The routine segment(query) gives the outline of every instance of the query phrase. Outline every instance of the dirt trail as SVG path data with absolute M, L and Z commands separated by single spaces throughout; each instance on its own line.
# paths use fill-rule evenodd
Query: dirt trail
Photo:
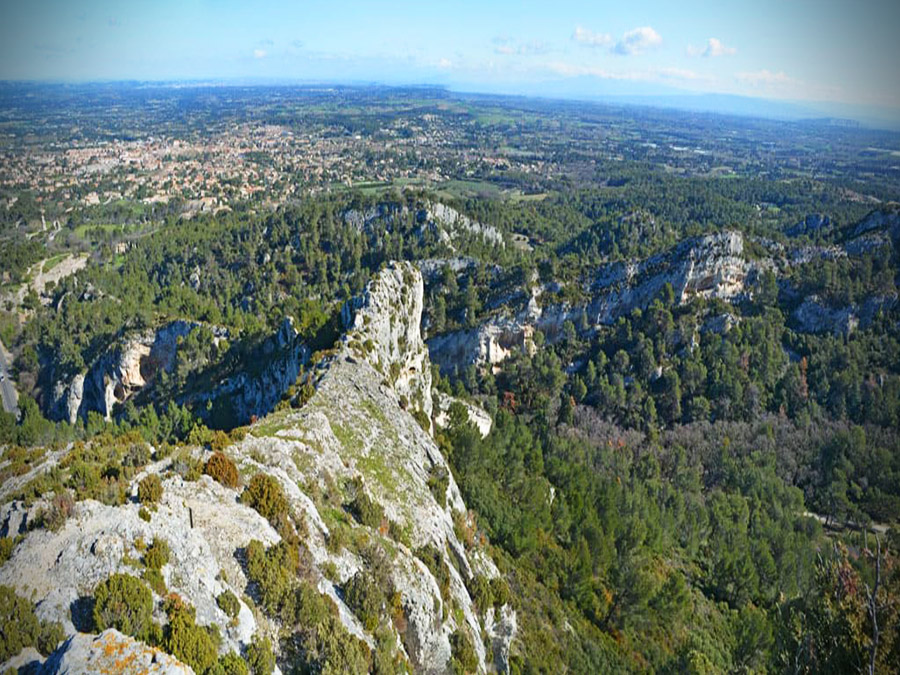
M 88 254 L 70 254 L 55 264 L 52 268 L 45 272 L 46 260 L 37 263 L 32 269 L 34 276 L 29 284 L 23 284 L 16 292 L 15 296 L 17 303 L 21 304 L 29 288 L 33 288 L 38 295 L 42 294 L 48 283 L 53 282 L 57 283 L 62 279 L 73 274 L 86 266 L 88 259 Z

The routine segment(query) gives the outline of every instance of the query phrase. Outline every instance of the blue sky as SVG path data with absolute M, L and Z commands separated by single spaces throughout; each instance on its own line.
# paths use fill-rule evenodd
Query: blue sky
M 880 108 L 900 118 L 900 2 L 876 0 L 756 0 L 618 2 L 553 0 L 544 1 L 374 2 L 342 1 L 132 0 L 128 2 L 28 0 L 4 0 L 0 12 L 0 79 L 74 80 L 273 79 L 338 82 L 373 81 L 391 84 L 434 83 L 461 89 L 530 94 L 548 92 L 585 96 L 687 92 L 713 92 L 811 103 L 834 102 Z

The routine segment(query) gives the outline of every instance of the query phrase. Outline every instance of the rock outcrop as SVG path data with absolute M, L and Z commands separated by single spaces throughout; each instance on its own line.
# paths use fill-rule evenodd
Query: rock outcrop
M 743 255 L 743 237 L 740 232 L 730 231 L 687 240 L 668 252 L 634 263 L 615 263 L 602 267 L 596 275 L 592 290 L 594 298 L 588 308 L 589 316 L 597 323 L 609 324 L 636 308 L 644 308 L 659 296 L 666 283 L 671 284 L 677 302 L 684 303 L 695 297 L 730 299 L 744 291 L 749 266 Z
M 208 392 L 195 392 L 181 399 L 181 403 L 189 403 L 211 426 L 223 426 L 227 428 L 249 424 L 251 420 L 263 417 L 272 411 L 283 396 L 297 381 L 302 369 L 309 362 L 310 350 L 300 339 L 291 318 L 286 317 L 277 332 L 264 341 L 243 369 L 228 377 Z M 210 411 L 204 406 L 197 403 L 211 403 Z
M 54 381 L 46 407 L 49 418 L 73 423 L 80 418 L 85 418 L 90 411 L 98 412 L 109 420 L 115 405 L 128 399 L 161 371 L 170 371 L 174 363 L 178 340 L 193 331 L 200 324 L 184 321 L 174 321 L 154 330 L 148 330 L 136 335 L 132 335 L 103 354 L 83 373 L 76 374 L 70 381 Z
M 77 503 L 74 514 L 59 531 L 34 530 L 18 545 L 12 558 L 0 568 L 0 584 L 15 586 L 21 595 L 35 599 L 38 617 L 61 622 L 68 635 L 83 627 L 83 617 L 79 617 L 80 599 L 89 596 L 96 584 L 114 573 L 139 574 L 133 563 L 141 558 L 140 542 L 149 543 L 155 536 L 166 540 L 171 550 L 170 562 L 161 569 L 168 588 L 187 599 L 196 607 L 198 624 L 205 625 L 215 623 L 224 628 L 223 641 L 226 647 L 237 650 L 249 641 L 257 628 L 253 612 L 243 602 L 236 621 L 232 623 L 216 603 L 217 595 L 228 589 L 240 598 L 246 590 L 246 580 L 234 553 L 255 538 L 269 545 L 279 538 L 267 521 L 255 511 L 236 502 L 236 493 L 205 477 L 189 483 L 176 476 L 165 478 L 162 501 L 148 522 L 139 517 L 139 505 L 134 503 L 113 507 L 89 500 Z M 162 472 L 169 464 L 165 462 L 149 470 Z M 30 511 L 40 511 L 41 505 L 36 503 Z M 28 520 L 35 520 L 29 511 Z
M 405 398 L 414 410 L 420 410 L 430 419 L 432 411 L 431 390 L 432 379 L 428 351 L 421 336 L 421 325 L 424 291 L 421 274 L 415 266 L 409 263 L 398 263 L 387 267 L 370 282 L 362 295 L 345 304 L 342 310 L 342 319 L 346 332 L 344 343 L 362 350 L 367 361 L 389 379 L 398 395 Z
M 439 202 L 430 202 L 416 213 L 416 219 L 420 227 L 420 232 L 430 229 L 437 234 L 439 240 L 452 248 L 456 239 L 464 235 L 479 237 L 485 242 L 500 247 L 505 247 L 505 241 L 501 232 L 494 227 L 472 220 L 454 209 Z
M 365 209 L 350 209 L 343 213 L 344 222 L 369 236 L 375 233 L 378 226 L 382 226 L 389 231 L 394 231 L 402 226 L 412 224 L 418 237 L 423 237 L 430 234 L 453 251 L 461 238 L 478 239 L 485 243 L 500 247 L 505 247 L 506 241 L 502 233 L 496 228 L 471 219 L 455 209 L 440 202 L 428 201 L 411 209 L 406 203 L 392 202 L 381 202 Z
M 164 652 L 122 634 L 114 629 L 109 629 L 97 636 L 83 633 L 75 634 L 63 643 L 47 660 L 38 671 L 38 675 L 73 675 L 85 673 L 113 673 L 120 675 L 193 675 L 194 670 Z
M 315 392 L 302 408 L 277 411 L 250 427 L 247 437 L 226 449 L 245 481 L 260 471 L 277 479 L 295 517 L 306 524 L 302 540 L 312 562 L 311 579 L 338 607 L 339 617 L 349 631 L 372 646 L 374 638 L 344 602 L 342 587 L 367 563 L 357 544 L 336 550 L 327 544 L 334 527 L 352 527 L 352 539 L 383 550 L 391 586 L 399 593 L 404 629 L 396 628 L 399 647 L 416 672 L 445 673 L 452 653 L 450 637 L 459 628 L 469 633 L 482 671 L 491 668 L 483 634 L 491 645 L 494 666 L 506 671 L 510 644 L 516 634 L 516 615 L 510 606 L 480 612 L 466 590 L 475 575 L 494 578 L 499 571 L 479 543 L 464 545 L 457 536 L 459 522 L 468 522 L 462 495 L 424 421 L 432 412 L 430 360 L 420 334 L 423 280 L 415 265 L 402 263 L 389 266 L 373 278 L 363 295 L 345 308 L 349 332 L 334 354 L 312 371 Z M 0 581 L 35 601 L 38 617 L 62 622 L 68 635 L 83 625 L 80 610 L 98 582 L 115 572 L 138 574 L 141 544 L 160 536 L 168 541 L 172 553 L 162 572 L 167 587 L 195 606 L 198 625 L 217 624 L 222 630 L 222 652 L 243 649 L 255 633 L 275 634 L 278 624 L 244 602 L 249 587 L 240 553 L 253 538 L 270 547 L 281 537 L 257 512 L 238 502 L 239 491 L 223 487 L 206 476 L 188 482 L 172 471 L 171 460 L 163 459 L 133 478 L 133 490 L 146 472 L 162 474 L 163 495 L 149 522 L 139 517 L 140 505 L 133 501 L 117 507 L 84 500 L 59 531 L 31 530 L 0 569 Z M 335 500 L 347 500 L 351 484 L 383 508 L 383 524 L 375 528 L 336 519 Z M 237 620 L 230 622 L 215 600 L 226 589 L 241 599 Z M 70 653 L 69 663 L 90 662 L 75 653 L 91 652 L 94 638 L 76 637 L 62 653 Z M 446 577 L 442 584 L 416 552 L 425 547 L 436 553 Z M 6 510 L 9 527 L 18 529 L 32 514 L 19 504 Z M 447 477 L 442 495 L 430 479 L 437 473 Z M 207 451 L 197 448 L 193 455 L 202 459 Z
M 435 397 L 436 403 L 434 420 L 437 427 L 446 428 L 450 423 L 450 407 L 455 403 L 462 405 L 466 412 L 468 421 L 477 429 L 483 438 L 490 433 L 493 422 L 490 416 L 481 407 L 460 399 L 436 391 Z
M 860 328 L 866 328 L 880 311 L 891 311 L 898 303 L 898 296 L 895 294 L 871 297 L 861 303 L 838 307 L 829 306 L 817 296 L 808 296 L 792 314 L 792 318 L 797 328 L 806 333 L 831 333 L 837 336 L 845 336 Z
M 734 299 L 746 291 L 746 283 L 753 266 L 743 257 L 743 236 L 738 232 L 724 232 L 687 240 L 673 249 L 642 261 L 609 263 L 598 268 L 591 284 L 585 289 L 591 296 L 590 301 L 582 305 L 554 304 L 541 308 L 536 295 L 532 295 L 521 309 L 512 315 L 500 314 L 473 329 L 453 332 L 431 338 L 428 343 L 432 360 L 445 372 L 471 364 L 495 364 L 507 359 L 515 350 L 533 351 L 533 333 L 539 329 L 550 342 L 561 334 L 566 320 L 579 325 L 586 318 L 589 329 L 602 324 L 610 324 L 637 308 L 644 309 L 659 296 L 667 283 L 672 286 L 675 303 L 685 303 L 696 297 Z

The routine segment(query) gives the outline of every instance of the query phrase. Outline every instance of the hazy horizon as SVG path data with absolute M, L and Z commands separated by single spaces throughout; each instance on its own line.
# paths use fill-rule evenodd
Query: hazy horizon
M 259 3 L 199 1 L 145 5 L 103 1 L 63 3 L 53 0 L 12 3 L 5 8 L 0 44 L 0 80 L 50 82 L 262 82 L 443 86 L 453 91 L 588 100 L 619 98 L 715 95 L 791 104 L 821 116 L 849 117 L 872 125 L 900 125 L 900 73 L 892 65 L 900 62 L 900 46 L 893 35 L 900 22 L 900 4 L 883 2 L 866 3 L 865 11 L 844 0 L 718 4 L 696 0 L 675 5 L 656 0 L 629 7 L 571 2 L 521 4 L 504 1 L 486 5 L 465 1 L 444 8 L 397 1 L 377 7 L 356 0 L 325 7 L 302 7 L 280 0 Z

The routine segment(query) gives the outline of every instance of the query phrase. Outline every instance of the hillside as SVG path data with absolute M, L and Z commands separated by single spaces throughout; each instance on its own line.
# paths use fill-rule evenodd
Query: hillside
M 457 538 L 469 525 L 466 507 L 441 451 L 414 415 L 431 420 L 430 362 L 419 333 L 423 288 L 420 274 L 412 264 L 396 264 L 380 272 L 345 313 L 349 330 L 338 348 L 308 375 L 316 390 L 299 409 L 277 412 L 245 429 L 239 441 L 216 444 L 237 467 L 238 486 L 225 486 L 210 478 L 211 451 L 191 446 L 166 459 L 159 448 L 134 465 L 132 476 L 122 487 L 128 496 L 120 506 L 81 498 L 67 508 L 65 521 L 50 529 L 33 529 L 57 503 L 49 492 L 34 501 L 10 500 L 12 485 L 3 484 L 2 535 L 21 538 L 0 570 L 0 583 L 33 600 L 40 620 L 60 623 L 66 635 L 92 628 L 89 607 L 95 587 L 117 573 L 149 578 L 148 545 L 167 541 L 168 558 L 153 582 L 153 619 L 160 621 L 172 592 L 193 608 L 196 626 L 221 626 L 219 652 L 240 652 L 262 636 L 272 640 L 281 666 L 300 657 L 313 668 L 356 668 L 353 663 L 407 663 L 418 672 L 443 672 L 451 659 L 476 659 L 479 668 L 507 669 L 510 644 L 516 633 L 516 613 L 507 605 L 485 605 L 482 586 L 490 587 L 499 574 L 487 551 L 476 542 Z M 285 605 L 287 588 L 322 596 L 318 603 L 334 612 L 335 647 L 312 634 Z M 42 475 L 71 475 L 83 465 L 73 457 L 97 453 L 101 440 L 50 455 L 14 486 L 29 494 L 28 481 Z M 294 566 L 259 573 L 253 551 L 257 549 L 267 565 L 277 566 L 287 542 L 293 549 Z M 161 493 L 148 512 L 140 487 L 152 476 L 160 477 Z M 248 498 L 261 476 L 267 481 L 262 503 Z M 227 614 L 220 599 L 227 592 L 239 600 Z

